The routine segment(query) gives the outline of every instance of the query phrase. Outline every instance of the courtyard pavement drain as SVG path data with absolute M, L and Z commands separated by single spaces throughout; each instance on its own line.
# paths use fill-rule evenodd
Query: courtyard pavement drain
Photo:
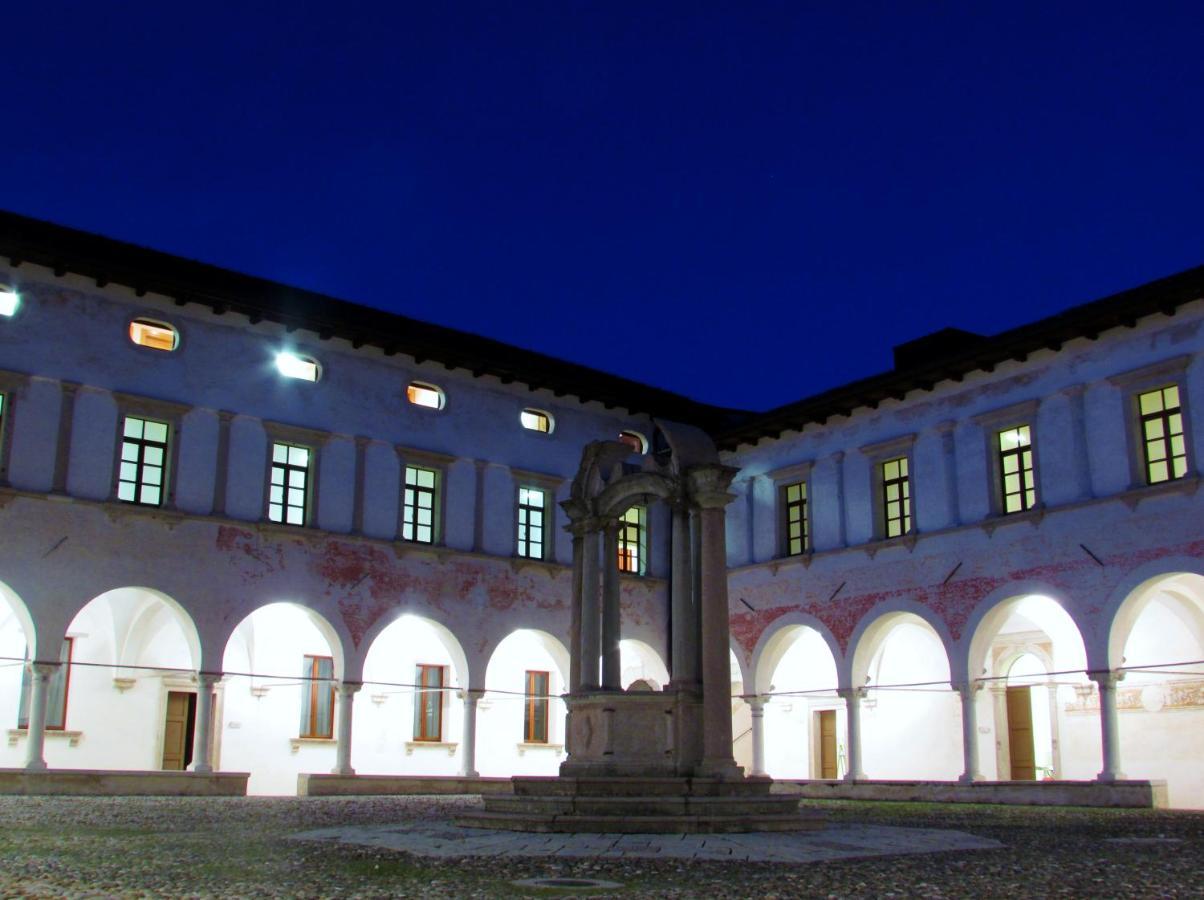
M 406 852 L 425 857 L 498 857 L 637 859 L 687 859 L 716 861 L 811 863 L 834 860 L 944 852 L 997 849 L 1003 846 L 999 841 L 952 830 L 833 823 L 820 831 L 781 833 L 666 835 L 614 834 L 538 834 L 469 828 L 438 823 L 416 824 L 400 825 L 331 827 L 293 834 L 292 839 L 350 844 Z

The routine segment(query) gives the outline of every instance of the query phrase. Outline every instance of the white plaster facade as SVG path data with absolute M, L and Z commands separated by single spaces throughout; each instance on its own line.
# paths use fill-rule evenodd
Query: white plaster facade
M 534 385 L 334 336 L 320 325 L 297 328 L 161 293 L 8 257 L 0 274 L 23 298 L 17 316 L 0 319 L 0 595 L 1 768 L 30 763 L 29 733 L 17 726 L 25 659 L 52 677 L 66 637 L 73 639 L 65 726 L 47 731 L 42 758 L 50 768 L 158 769 L 163 759 L 168 697 L 214 682 L 211 764 L 250 773 L 252 793 L 293 793 L 300 772 L 437 775 L 553 774 L 564 758 L 564 690 L 568 679 L 572 546 L 561 509 L 584 445 L 628 430 L 655 437 L 642 396 L 613 409 L 553 382 Z M 769 437 L 732 432 L 722 462 L 740 469 L 727 519 L 736 757 L 748 769 L 786 778 L 821 778 L 820 712 L 836 727 L 837 778 L 1009 779 L 1007 687 L 1028 687 L 1039 778 L 1166 778 L 1172 805 L 1204 807 L 1204 782 L 1194 756 L 1204 731 L 1204 510 L 1198 492 L 1204 397 L 1204 305 L 1199 293 L 1173 307 L 907 392 Z M 648 505 L 646 574 L 623 576 L 622 683 L 657 690 L 669 679 L 669 520 L 664 504 Z M 1133 393 L 1166 383 L 1179 386 L 1187 424 L 1187 475 L 1156 486 L 1144 484 Z M 116 500 L 120 420 L 128 412 L 171 424 L 166 502 L 158 509 Z M 304 529 L 266 522 L 269 447 L 275 438 L 316 450 L 311 520 Z M 1038 507 L 1001 516 L 991 444 L 996 429 L 1023 421 L 1032 427 Z M 400 540 L 402 474 L 407 461 L 439 471 L 437 542 L 430 546 Z M 914 532 L 883 540 L 876 465 L 904 454 L 910 463 Z M 304 657 L 331 657 L 336 695 L 329 737 L 303 735 Z M 517 489 L 525 484 L 548 490 L 551 545 L 541 561 L 516 556 Z M 414 741 L 415 667 L 444 666 L 439 740 Z M 810 548 L 797 557 L 784 554 L 781 485 L 806 483 Z M 524 741 L 525 672 L 549 673 L 547 740 Z M 172 324 L 181 338 L 172 353 L 133 345 L 127 326 L 136 317 Z M 281 378 L 273 362 L 281 350 L 315 358 L 322 368 L 318 382 Z M 406 402 L 406 385 L 416 381 L 441 388 L 446 404 L 436 411 Z M 551 415 L 551 434 L 521 428 L 519 414 L 530 407 Z

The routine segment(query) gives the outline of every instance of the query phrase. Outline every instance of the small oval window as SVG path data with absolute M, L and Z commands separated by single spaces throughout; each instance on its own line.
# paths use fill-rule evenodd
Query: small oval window
M 641 454 L 646 454 L 648 447 L 647 440 L 638 432 L 625 430 L 620 432 L 618 436 L 618 440 L 632 448 L 632 451 Z
M 554 425 L 551 415 L 545 411 L 529 408 L 523 410 L 520 415 L 520 421 L 523 428 L 542 433 L 551 433 Z
M 419 382 L 413 382 L 408 385 L 406 394 L 409 402 L 419 406 L 434 409 L 443 409 L 445 398 L 443 391 L 436 386 Z
M 139 318 L 132 321 L 129 326 L 129 336 L 131 341 L 137 345 L 160 351 L 173 351 L 178 345 L 179 338 L 178 331 L 169 324 L 148 319 Z
M 311 357 L 301 356 L 287 352 L 280 352 L 276 358 L 276 365 L 280 374 L 285 377 L 314 382 L 319 380 L 321 372 L 320 364 Z

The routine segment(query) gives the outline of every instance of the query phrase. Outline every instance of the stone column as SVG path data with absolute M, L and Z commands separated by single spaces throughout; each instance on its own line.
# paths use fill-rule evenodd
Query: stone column
M 966 783 L 984 780 L 980 770 L 976 701 L 981 682 L 971 682 L 956 686 L 961 706 L 964 770 L 958 781 Z
M 751 776 L 765 776 L 764 753 L 764 709 L 766 698 L 759 696 L 745 698 L 750 708 L 751 716 L 752 762 Z
M 200 773 L 209 773 L 213 771 L 211 759 L 213 712 L 213 690 L 222 675 L 213 673 L 197 672 L 198 689 L 195 716 L 193 759 L 188 767 L 189 771 Z
M 581 643 L 579 648 L 581 689 L 586 691 L 595 690 L 599 687 L 600 623 L 598 567 L 598 533 L 587 524 L 583 531 L 583 551 L 581 571 L 581 624 L 580 629 Z
M 1103 782 L 1112 782 L 1126 778 L 1121 769 L 1121 759 L 1119 725 L 1116 701 L 1116 685 L 1123 678 L 1123 674 L 1112 671 L 1089 672 L 1088 677 L 1095 682 L 1099 690 L 1101 739 L 1103 767 L 1095 780 Z
M 837 692 L 846 702 L 846 712 L 848 767 L 844 780 L 853 781 L 866 780 L 861 758 L 861 701 L 867 694 L 866 688 L 841 688 Z
M 701 588 L 700 605 L 702 632 L 701 650 L 703 699 L 703 757 L 700 768 L 704 774 L 726 777 L 734 776 L 737 771 L 732 750 L 731 684 L 729 613 L 727 581 L 724 508 L 734 497 L 727 489 L 735 470 L 720 466 L 694 468 L 690 473 L 691 493 L 699 508 Z
M 570 665 L 568 690 L 572 695 L 581 691 L 581 654 L 579 650 L 581 646 L 582 610 L 582 569 L 584 537 L 576 528 L 571 528 L 572 540 L 572 595 L 570 611 Z
M 618 522 L 606 522 L 603 532 L 601 644 L 602 656 L 602 672 L 601 687 L 605 690 L 622 690 L 620 651 L 621 614 L 620 605 L 620 581 L 618 563 Z
M 697 675 L 697 645 L 695 641 L 695 613 L 692 601 L 691 539 L 687 507 L 679 503 L 672 509 L 671 562 L 671 618 L 672 638 L 671 661 L 671 681 L 677 686 L 695 684 Z
M 352 732 L 353 728 L 353 707 L 355 695 L 362 687 L 362 683 L 352 682 L 340 682 L 336 688 L 338 707 L 338 726 L 336 752 L 336 764 L 331 774 L 347 776 L 355 775 L 355 771 L 351 764 Z
M 476 745 L 476 724 L 478 703 L 483 691 L 470 689 L 464 691 L 462 743 L 463 747 L 462 762 L 460 773 L 461 777 L 478 777 L 479 773 L 475 768 Z
M 29 669 L 31 689 L 27 733 L 26 757 L 24 767 L 25 771 L 42 771 L 48 769 L 44 757 L 45 723 L 50 680 L 58 670 L 60 663 L 31 662 L 27 664 Z

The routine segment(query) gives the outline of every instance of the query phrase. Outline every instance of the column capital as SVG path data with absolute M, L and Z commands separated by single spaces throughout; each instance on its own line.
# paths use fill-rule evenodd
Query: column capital
M 199 686 L 211 688 L 220 682 L 223 677 L 223 673 L 205 672 L 198 671 L 194 675 Z
M 60 669 L 61 662 L 52 662 L 34 661 L 26 664 L 31 674 L 43 678 L 48 678 L 52 676 Z
M 868 694 L 868 688 L 863 687 L 839 688 L 837 690 L 838 696 L 847 701 L 855 700 L 859 701 L 865 699 Z
M 363 686 L 363 682 L 355 682 L 341 681 L 336 684 L 336 690 L 340 697 L 345 697 L 352 696 L 361 690 Z
M 752 695 L 743 697 L 744 701 L 748 704 L 753 715 L 759 715 L 763 714 L 764 708 L 771 698 L 763 695 Z
M 985 686 L 984 682 L 980 680 L 974 680 L 967 682 L 954 684 L 953 689 L 964 698 L 968 694 L 972 696 L 982 690 Z
M 1088 678 L 1097 685 L 1100 690 L 1111 689 L 1115 689 L 1118 683 L 1124 679 L 1126 672 L 1117 670 L 1100 670 L 1086 672 Z
M 739 471 L 735 468 L 716 464 L 694 467 L 688 471 L 688 480 L 690 497 L 697 506 L 703 509 L 724 509 L 737 496 L 728 490 L 734 477 Z

